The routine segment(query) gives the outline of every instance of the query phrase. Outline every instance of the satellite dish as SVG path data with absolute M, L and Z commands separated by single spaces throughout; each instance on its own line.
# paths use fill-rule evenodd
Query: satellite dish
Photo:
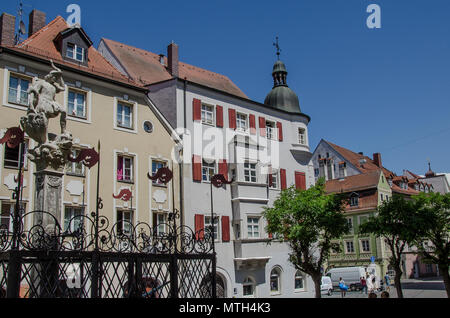
M 23 21 L 20 21 L 19 30 L 20 33 L 22 34 L 26 34 L 26 27 Z

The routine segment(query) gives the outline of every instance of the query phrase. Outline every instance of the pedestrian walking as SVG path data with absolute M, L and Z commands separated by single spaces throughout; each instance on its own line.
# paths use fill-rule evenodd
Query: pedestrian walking
M 375 290 L 375 276 L 373 274 L 369 274 L 366 280 L 366 281 L 368 292 L 369 294 Z
M 386 291 L 388 291 L 389 293 L 390 289 L 390 276 L 388 274 L 387 272 L 384 278 L 385 281 Z
M 342 298 L 346 296 L 346 292 L 348 289 L 348 288 L 345 284 L 345 282 L 342 277 L 340 277 L 339 282 L 339 287 L 341 292 L 341 296 Z
M 366 280 L 363 276 L 362 278 L 361 276 L 360 281 L 362 287 L 361 290 L 361 295 L 364 291 L 365 294 L 367 294 L 367 285 Z

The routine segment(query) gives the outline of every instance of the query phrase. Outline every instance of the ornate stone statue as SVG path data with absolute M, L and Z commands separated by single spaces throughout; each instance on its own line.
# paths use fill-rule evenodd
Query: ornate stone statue
M 30 101 L 27 116 L 21 118 L 20 122 L 23 129 L 30 137 L 38 143 L 37 147 L 28 151 L 28 158 L 36 164 L 38 171 L 43 170 L 50 166 L 53 169 L 58 170 L 62 168 L 67 161 L 68 154 L 70 153 L 73 139 L 71 133 L 66 131 L 66 109 L 56 102 L 56 94 L 65 90 L 64 83 L 62 76 L 62 71 L 56 67 L 51 60 L 52 71 L 42 79 L 36 78 L 33 80 L 33 84 L 29 89 Z M 61 134 L 57 135 L 48 133 L 48 126 L 49 120 L 58 116 L 60 114 L 60 120 Z

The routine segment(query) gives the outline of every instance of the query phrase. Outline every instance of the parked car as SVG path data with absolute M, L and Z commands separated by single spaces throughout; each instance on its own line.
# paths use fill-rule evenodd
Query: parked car
M 326 294 L 329 296 L 331 296 L 333 291 L 333 287 L 332 283 L 331 278 L 327 276 L 323 276 L 321 282 L 321 292 L 322 294 Z
M 360 282 L 360 278 L 366 276 L 366 269 L 363 267 L 342 267 L 340 268 L 334 268 L 329 270 L 326 274 L 326 276 L 330 277 L 334 288 L 338 288 L 340 277 L 344 280 L 346 285 L 350 287 L 348 288 L 353 291 L 363 289 Z

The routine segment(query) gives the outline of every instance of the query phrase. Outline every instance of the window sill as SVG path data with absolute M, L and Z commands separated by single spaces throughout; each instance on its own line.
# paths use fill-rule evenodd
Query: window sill
M 4 103 L 3 106 L 12 108 L 26 111 L 27 109 L 28 111 L 28 105 L 19 104 L 7 102 L 8 103 Z
M 130 180 L 131 181 L 123 180 L 117 180 L 117 182 L 129 184 L 134 184 L 134 181 Z
M 67 118 L 68 119 L 74 121 L 85 123 L 91 124 L 93 122 L 89 121 L 86 117 L 80 117 L 68 115 Z
M 68 176 L 75 177 L 84 178 L 87 177 L 83 174 L 80 174 L 68 172 L 66 172 L 66 175 Z
M 117 126 L 115 126 L 114 129 L 120 131 L 130 133 L 137 134 L 137 130 L 130 128 L 123 127 Z
M 163 184 L 152 183 L 152 186 L 160 188 L 167 188 L 167 185 Z

